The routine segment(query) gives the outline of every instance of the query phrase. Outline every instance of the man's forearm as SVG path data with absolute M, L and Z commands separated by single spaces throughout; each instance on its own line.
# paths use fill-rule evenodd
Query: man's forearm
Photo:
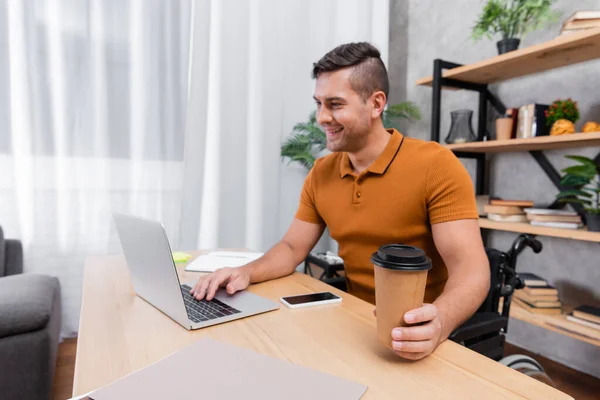
M 250 275 L 250 283 L 257 283 L 285 276 L 291 274 L 302 260 L 296 260 L 298 257 L 292 247 L 284 241 L 280 241 L 259 259 L 241 268 L 247 270 Z
M 441 341 L 445 340 L 455 329 L 471 317 L 477 310 L 487 296 L 489 289 L 489 272 L 474 275 L 460 276 L 450 276 L 447 282 L 443 293 L 432 303 L 436 306 L 442 325 L 442 330 Z

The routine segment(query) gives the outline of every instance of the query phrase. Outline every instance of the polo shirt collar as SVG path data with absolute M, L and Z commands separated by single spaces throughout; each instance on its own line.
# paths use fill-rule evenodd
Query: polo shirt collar
M 391 135 L 390 139 L 384 150 L 380 155 L 367 169 L 369 172 L 382 175 L 385 172 L 397 153 L 402 141 L 403 137 L 401 133 L 394 129 L 386 129 Z M 342 178 L 353 173 L 353 171 L 349 157 L 347 152 L 343 152 L 340 163 L 340 176 Z

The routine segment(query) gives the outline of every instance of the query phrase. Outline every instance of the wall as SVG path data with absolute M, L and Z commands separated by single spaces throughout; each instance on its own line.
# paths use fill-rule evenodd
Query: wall
M 426 0 L 392 0 L 390 4 L 390 45 L 389 66 L 392 92 L 389 101 L 413 100 L 422 108 L 423 120 L 405 127 L 409 136 L 430 140 L 431 88 L 416 85 L 415 80 L 432 74 L 433 60 L 438 58 L 462 64 L 468 64 L 497 55 L 495 40 L 485 40 L 475 43 L 469 37 L 471 28 L 483 4 L 480 0 L 460 0 L 449 2 Z M 519 257 L 518 270 L 537 273 L 545 277 L 559 289 L 562 300 L 567 303 L 600 305 L 600 269 L 598 263 L 600 252 L 600 244 L 539 236 L 543 246 L 543 252 L 536 255 L 528 249 Z M 582 121 L 593 120 L 600 121 L 600 95 L 597 88 L 590 90 L 590 83 L 598 81 L 600 60 L 589 62 L 516 79 L 490 87 L 509 108 L 535 102 L 548 104 L 557 98 L 571 97 L 579 102 Z M 501 197 L 531 199 L 541 206 L 552 203 L 557 190 L 529 153 L 510 153 L 490 157 L 490 194 Z M 564 335 L 543 331 L 528 324 L 510 322 L 509 341 L 580 370 L 599 376 L 600 371 L 591 367 L 600 355 L 600 348 L 588 346 Z M 474 109 L 473 125 L 476 130 L 477 112 L 477 93 L 462 91 L 447 91 L 442 94 L 441 140 L 445 138 L 450 126 L 450 111 L 461 108 Z M 563 0 L 556 3 L 564 19 L 577 9 L 600 9 L 600 2 L 596 0 L 571 1 Z M 567 165 L 564 154 L 596 155 L 600 148 L 545 152 L 551 163 L 559 170 Z M 522 42 L 523 47 L 549 40 L 556 36 L 560 29 L 559 23 L 552 27 L 526 36 Z M 492 232 L 489 245 L 504 250 L 508 249 L 515 237 L 514 233 Z M 474 177 L 474 161 L 463 160 L 463 161 Z

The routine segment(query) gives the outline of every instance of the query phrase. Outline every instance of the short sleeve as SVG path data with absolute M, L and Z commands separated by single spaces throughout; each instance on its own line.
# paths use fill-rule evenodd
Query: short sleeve
M 429 167 L 427 175 L 426 188 L 426 200 L 430 224 L 434 224 L 444 222 L 463 219 L 478 219 L 478 214 L 474 189 L 469 173 L 460 161 L 450 150 L 443 148 L 436 156 L 436 157 Z
M 307 222 L 317 224 L 324 224 L 324 222 L 317 210 L 315 199 L 314 177 L 317 164 L 316 162 L 305 179 L 300 197 L 299 205 L 295 217 L 298 219 Z

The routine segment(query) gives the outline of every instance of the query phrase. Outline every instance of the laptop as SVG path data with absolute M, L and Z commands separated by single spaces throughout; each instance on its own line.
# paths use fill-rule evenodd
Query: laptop
M 278 309 L 279 304 L 247 291 L 240 291 L 230 296 L 223 288 L 219 289 L 214 299 L 210 301 L 203 300 L 198 301 L 189 293 L 196 281 L 180 283 L 171 249 L 162 223 L 132 215 L 112 213 L 136 294 L 174 320 L 188 330 L 198 329 Z

